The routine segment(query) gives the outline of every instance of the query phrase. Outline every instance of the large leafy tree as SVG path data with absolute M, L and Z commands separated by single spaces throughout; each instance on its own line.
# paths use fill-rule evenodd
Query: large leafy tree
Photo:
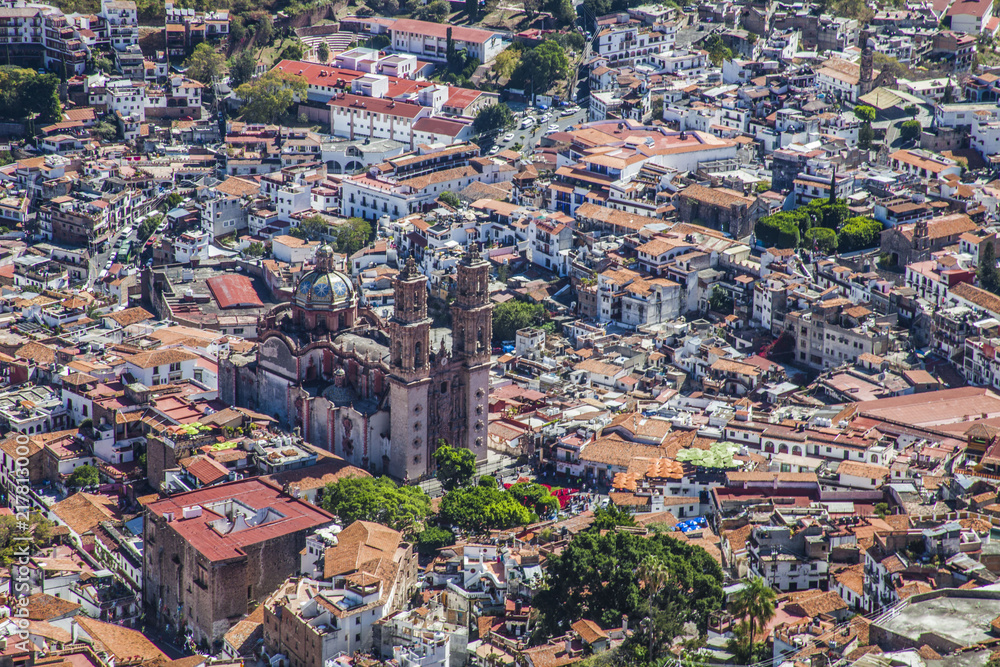
M 505 129 L 514 126 L 515 120 L 510 108 L 503 102 L 483 108 L 477 115 L 473 123 L 473 129 L 476 136 L 476 142 L 481 146 L 487 149 L 494 144 L 500 133 Z
M 479 533 L 494 529 L 505 529 L 528 524 L 537 518 L 534 514 L 518 501 L 509 492 L 496 487 L 496 481 L 491 477 L 483 477 L 477 486 L 452 490 L 443 497 L 440 508 L 440 515 L 443 520 L 470 532 Z
M 83 465 L 78 467 L 72 472 L 67 481 L 68 485 L 75 488 L 81 488 L 97 486 L 100 482 L 100 477 L 98 469 L 94 466 L 90 465 Z
M 240 85 L 236 91 L 236 95 L 245 102 L 243 109 L 244 120 L 257 123 L 272 123 L 279 119 L 288 109 L 297 94 L 303 98 L 307 90 L 307 81 L 302 77 L 275 70 L 271 70 L 254 81 Z
M 603 533 L 592 530 L 576 536 L 563 552 L 549 557 L 548 586 L 536 595 L 534 602 L 539 614 L 538 634 L 543 637 L 557 636 L 566 632 L 571 619 L 587 618 L 607 627 L 618 626 L 624 615 L 633 625 L 645 617 L 650 599 L 663 614 L 658 632 L 662 643 L 667 644 L 680 633 L 685 622 L 694 622 L 702 631 L 706 630 L 710 614 L 720 608 L 723 601 L 721 566 L 703 549 L 677 540 L 664 533 L 646 537 L 631 532 L 615 530 Z M 655 556 L 666 571 L 667 583 L 657 592 L 644 594 L 641 581 L 637 573 L 647 556 Z
M 515 483 L 510 487 L 509 492 L 513 497 L 536 514 L 542 517 L 560 508 L 559 501 L 548 488 L 540 484 L 529 482 Z
M 331 233 L 335 237 L 334 246 L 337 251 L 351 256 L 366 245 L 372 237 L 372 225 L 366 220 L 359 217 L 354 217 L 335 227 Z
M 493 338 L 495 343 L 514 339 L 516 332 L 520 329 L 541 324 L 546 316 L 542 304 L 534 304 L 513 299 L 494 306 L 492 317 L 493 323 Z
M 354 477 L 342 479 L 325 487 L 320 503 L 323 508 L 339 517 L 345 524 L 360 520 L 376 522 L 410 534 L 419 532 L 422 522 L 430 513 L 430 499 L 418 486 L 398 486 L 389 478 Z
M 437 465 L 437 478 L 446 491 L 450 491 L 461 486 L 467 485 L 471 480 L 475 472 L 476 464 L 476 458 L 473 452 L 464 448 L 454 448 L 447 444 L 441 444 L 433 454 Z
M 205 84 L 209 84 L 221 77 L 225 67 L 225 58 L 207 43 L 203 42 L 196 46 L 192 53 L 185 62 L 187 69 L 187 75 L 191 78 Z
M 511 77 L 512 83 L 519 88 L 532 90 L 536 93 L 545 93 L 557 80 L 564 80 L 567 76 L 569 68 L 569 61 L 562 46 L 555 40 L 549 39 L 522 54 L 521 61 Z
M 59 79 L 55 74 L 40 74 L 34 70 L 17 67 L 4 66 L 0 68 L 0 117 L 11 119 L 24 119 L 37 115 L 37 122 L 43 124 L 59 121 L 62 117 L 58 91 Z
M 30 553 L 34 553 L 39 549 L 49 544 L 53 523 L 45 518 L 40 513 L 34 512 L 29 515 L 27 524 L 13 515 L 0 516 L 0 565 L 5 567 L 10 565 L 16 558 L 15 550 L 27 545 Z
M 256 68 L 256 61 L 251 50 L 245 50 L 231 60 L 229 67 L 230 81 L 231 87 L 237 88 L 243 84 L 249 82 L 252 78 Z

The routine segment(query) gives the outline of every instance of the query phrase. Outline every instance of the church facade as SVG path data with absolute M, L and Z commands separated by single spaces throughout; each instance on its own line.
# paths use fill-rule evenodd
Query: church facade
M 456 267 L 457 296 L 451 307 L 452 322 L 449 328 L 433 327 L 427 312 L 427 281 L 410 258 L 394 282 L 394 314 L 387 323 L 365 306 L 363 296 L 348 276 L 334 269 L 332 249 L 324 245 L 317 252 L 316 268 L 299 279 L 292 301 L 275 307 L 260 320 L 256 352 L 250 357 L 232 353 L 219 359 L 219 388 L 221 400 L 272 416 L 286 429 L 298 428 L 305 440 L 372 472 L 410 482 L 434 472 L 433 454 L 441 441 L 473 451 L 480 462 L 487 456 L 489 371 L 491 366 L 492 310 L 488 292 L 489 266 L 474 249 Z

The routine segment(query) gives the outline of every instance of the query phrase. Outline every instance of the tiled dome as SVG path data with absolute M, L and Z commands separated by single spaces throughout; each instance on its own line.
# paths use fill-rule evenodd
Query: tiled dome
M 351 304 L 356 299 L 355 290 L 350 278 L 346 274 L 332 269 L 329 260 L 332 255 L 332 249 L 328 246 L 323 246 L 317 252 L 317 265 L 315 269 L 301 278 L 296 289 L 294 299 L 295 303 L 302 308 L 314 310 L 325 310 Z

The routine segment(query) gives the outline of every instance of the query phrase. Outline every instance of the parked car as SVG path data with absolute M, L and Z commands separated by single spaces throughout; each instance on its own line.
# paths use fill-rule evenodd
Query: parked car
M 506 143 L 513 141 L 515 134 L 511 132 L 506 134 L 503 137 L 503 141 Z

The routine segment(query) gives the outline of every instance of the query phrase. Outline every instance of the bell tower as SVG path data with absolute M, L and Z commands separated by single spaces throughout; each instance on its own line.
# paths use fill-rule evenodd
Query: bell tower
M 464 394 L 459 398 L 462 404 L 458 413 L 462 419 L 460 444 L 475 453 L 478 461 L 483 462 L 487 459 L 489 374 L 491 365 L 492 317 L 492 305 L 489 298 L 489 264 L 481 256 L 477 247 L 474 243 L 467 254 L 457 266 L 457 295 L 451 309 L 452 316 L 453 358 L 457 366 Z
M 489 263 L 481 258 L 478 249 L 472 249 L 457 266 L 457 296 L 452 306 L 453 354 L 470 365 L 490 360 L 492 329 L 492 307 L 489 300 Z
M 409 480 L 418 478 L 427 473 L 432 445 L 428 437 L 428 396 L 431 383 L 429 357 L 431 319 L 427 317 L 427 278 L 418 271 L 412 255 L 394 282 L 394 313 L 389 322 L 390 354 L 390 405 L 391 437 L 388 474 L 398 479 Z
M 407 375 L 425 370 L 428 365 L 431 320 L 427 317 L 427 278 L 418 272 L 414 259 L 410 256 L 394 284 L 394 314 L 390 321 L 391 359 L 392 373 Z

